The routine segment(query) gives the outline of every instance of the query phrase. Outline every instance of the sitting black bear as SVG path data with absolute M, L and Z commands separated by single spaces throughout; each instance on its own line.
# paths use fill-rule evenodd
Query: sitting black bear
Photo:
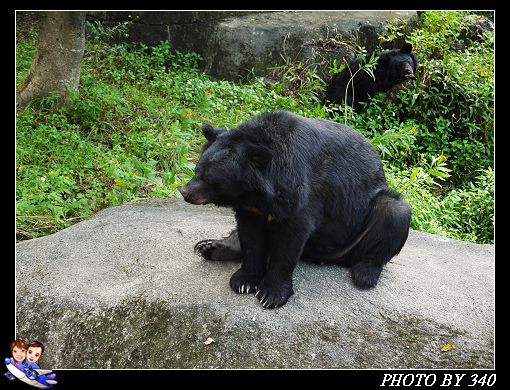
M 299 258 L 320 263 L 328 262 L 350 267 L 354 284 L 361 288 L 370 288 L 377 284 L 383 265 L 399 252 L 407 239 L 410 221 L 411 211 L 399 194 L 388 189 L 381 160 L 368 140 L 355 130 L 335 122 L 321 119 L 309 119 L 284 111 L 274 111 L 257 117 L 228 131 L 204 124 L 203 132 L 207 140 L 196 168 L 194 177 L 180 191 L 186 201 L 193 204 L 213 204 L 232 208 L 235 212 L 237 230 L 224 240 L 203 240 L 196 245 L 196 250 L 207 259 L 223 260 L 242 259 L 242 267 L 231 277 L 230 286 L 237 293 L 255 293 L 262 305 L 271 308 L 284 305 L 293 293 L 292 274 Z
M 351 78 L 359 68 L 360 64 L 359 57 L 350 62 L 349 67 L 344 68 L 341 72 L 333 75 L 330 83 L 326 92 L 326 99 L 332 102 L 344 105 L 346 103 L 358 112 L 361 110 L 360 102 L 366 102 L 369 97 L 379 92 L 387 92 L 396 88 L 401 88 L 407 81 L 416 79 L 416 70 L 418 61 L 416 56 L 412 51 L 412 44 L 406 43 L 401 48 L 388 51 L 377 54 L 377 64 L 373 72 L 375 80 L 363 70 L 359 71 L 354 77 L 352 82 L 348 85 Z M 367 64 L 371 55 L 367 54 L 365 58 Z

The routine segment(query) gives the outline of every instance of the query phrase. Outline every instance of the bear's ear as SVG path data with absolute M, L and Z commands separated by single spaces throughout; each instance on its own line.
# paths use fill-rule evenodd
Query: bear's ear
M 250 162 L 256 167 L 260 169 L 264 168 L 271 162 L 272 158 L 272 153 L 270 149 L 262 145 L 249 144 L 246 148 L 245 153 L 246 159 Z
M 408 43 L 404 43 L 404 44 L 400 50 L 400 52 L 408 54 L 411 54 L 412 50 L 412 44 Z
M 213 142 L 215 141 L 218 135 L 225 131 L 224 129 L 217 129 L 212 126 L 209 124 L 205 124 L 202 126 L 202 130 L 203 134 L 208 141 Z

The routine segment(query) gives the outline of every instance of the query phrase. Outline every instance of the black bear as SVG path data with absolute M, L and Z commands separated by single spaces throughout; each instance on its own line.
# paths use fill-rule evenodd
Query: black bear
M 377 64 L 373 72 L 375 80 L 363 70 L 356 73 L 358 71 L 360 64 L 359 58 L 354 59 L 349 65 L 340 72 L 333 75 L 326 92 L 326 99 L 332 102 L 344 105 L 346 101 L 349 106 L 353 107 L 358 113 L 361 109 L 360 102 L 366 102 L 368 97 L 380 92 L 387 92 L 396 88 L 401 88 L 407 81 L 416 79 L 416 70 L 418 62 L 416 55 L 412 51 L 412 45 L 406 42 L 401 48 L 383 52 L 376 55 L 377 60 Z M 365 58 L 367 64 L 372 55 L 367 54 Z M 355 74 L 353 81 L 349 84 L 351 77 Z
M 203 126 L 203 133 L 207 140 L 197 164 L 194 177 L 180 191 L 186 201 L 193 204 L 211 204 L 233 208 L 238 228 L 224 240 L 203 240 L 196 245 L 196 250 L 208 259 L 223 260 L 242 259 L 242 266 L 230 279 L 230 288 L 239 293 L 254 293 L 264 307 L 272 308 L 284 305 L 293 293 L 292 274 L 299 259 L 323 263 L 328 262 L 350 267 L 354 284 L 361 288 L 370 288 L 377 284 L 383 265 L 399 252 L 407 239 L 411 212 L 399 193 L 388 190 L 381 160 L 369 141 L 353 129 L 335 122 L 321 119 L 308 119 L 286 111 L 276 111 L 263 114 L 228 131 L 207 124 Z

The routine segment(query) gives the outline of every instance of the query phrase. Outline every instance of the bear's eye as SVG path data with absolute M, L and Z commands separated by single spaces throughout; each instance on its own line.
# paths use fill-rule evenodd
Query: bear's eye
M 202 177 L 202 181 L 209 186 L 213 186 L 212 187 L 216 186 L 218 180 L 217 179 L 213 173 L 207 172 Z

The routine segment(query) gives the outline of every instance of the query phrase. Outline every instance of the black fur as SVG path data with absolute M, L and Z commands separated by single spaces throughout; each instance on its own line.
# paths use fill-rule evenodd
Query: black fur
M 265 307 L 282 306 L 292 294 L 292 274 L 297 262 L 301 258 L 311 261 L 335 263 L 351 267 L 353 281 L 360 289 L 376 286 L 383 265 L 399 252 L 407 238 L 411 212 L 399 194 L 388 189 L 381 160 L 369 142 L 361 134 L 346 126 L 320 119 L 307 119 L 285 111 L 275 111 L 252 119 L 229 131 L 204 126 L 204 133 L 208 140 L 197 165 L 194 178 L 180 190 L 186 201 L 195 204 L 209 203 L 234 208 L 238 229 L 224 240 L 204 240 L 195 245 L 195 250 L 210 260 L 242 258 L 242 267 L 231 277 L 230 284 L 235 292 L 253 292 Z
M 349 81 L 359 68 L 359 59 L 357 58 L 350 62 L 349 66 L 344 68 L 341 72 L 333 75 L 326 92 L 326 99 L 332 102 L 340 104 L 345 104 L 346 92 L 347 87 L 347 104 L 359 112 L 361 108 L 359 102 L 366 102 L 369 97 L 379 92 L 387 92 L 401 87 L 408 81 L 416 78 L 416 70 L 418 62 L 416 55 L 412 51 L 412 45 L 407 43 L 400 48 L 388 51 L 377 54 L 377 64 L 374 71 L 375 80 L 363 70 L 359 71 L 355 76 L 352 83 L 348 85 Z M 368 64 L 371 54 L 367 54 L 365 58 Z

